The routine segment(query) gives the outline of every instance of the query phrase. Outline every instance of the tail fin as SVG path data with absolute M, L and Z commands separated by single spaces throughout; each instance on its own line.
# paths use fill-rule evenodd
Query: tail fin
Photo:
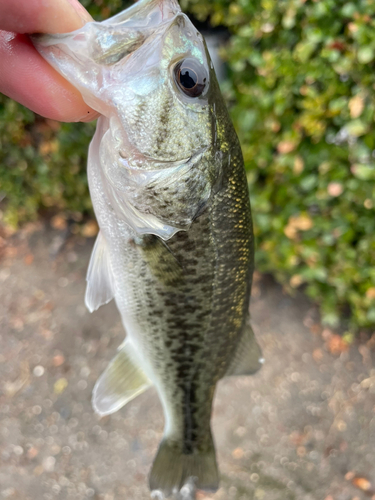
M 183 453 L 179 444 L 166 439 L 162 441 L 152 467 L 149 479 L 149 483 L 151 491 L 160 491 L 167 497 L 173 493 L 178 493 L 183 486 L 190 480 L 193 480 L 197 488 L 208 491 L 217 491 L 219 482 L 219 475 L 216 461 L 215 450 L 211 434 L 210 437 L 210 445 L 203 451 L 194 448 L 193 453 L 187 454 Z

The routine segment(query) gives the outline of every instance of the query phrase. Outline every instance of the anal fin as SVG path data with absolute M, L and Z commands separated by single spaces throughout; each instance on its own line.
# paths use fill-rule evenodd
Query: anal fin
M 260 369 L 264 361 L 261 350 L 257 342 L 251 326 L 248 322 L 245 327 L 234 356 L 225 375 L 225 376 L 248 375 L 254 374 L 256 372 Z
M 113 273 L 111 267 L 108 246 L 101 232 L 99 232 L 92 253 L 89 265 L 86 279 L 87 283 L 85 298 L 85 305 L 91 313 L 102 305 L 108 303 L 113 297 L 114 284 Z
M 138 365 L 138 360 L 135 359 L 134 351 L 131 343 L 127 340 L 119 352 L 113 359 L 98 380 L 93 391 L 92 402 L 94 410 L 101 415 L 107 415 L 113 413 L 150 387 L 152 384 L 143 371 Z

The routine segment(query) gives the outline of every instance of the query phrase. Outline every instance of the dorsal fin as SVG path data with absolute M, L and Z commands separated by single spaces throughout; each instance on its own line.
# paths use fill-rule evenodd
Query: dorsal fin
M 113 273 L 111 267 L 108 248 L 107 244 L 101 232 L 99 232 L 92 253 L 86 278 L 87 282 L 85 301 L 86 306 L 91 313 L 102 305 L 107 303 L 114 297 L 114 284 Z

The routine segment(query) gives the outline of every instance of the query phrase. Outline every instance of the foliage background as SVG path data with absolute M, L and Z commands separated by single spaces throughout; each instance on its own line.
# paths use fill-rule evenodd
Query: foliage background
M 340 324 L 351 330 L 375 326 L 375 135 L 374 124 L 375 102 L 375 0 L 359 0 L 352 2 L 333 0 L 181 0 L 182 8 L 200 21 L 227 28 L 232 35 L 221 53 L 228 65 L 228 78 L 222 87 L 242 144 L 250 188 L 257 245 L 256 257 L 259 270 L 273 273 L 289 292 L 301 286 L 320 305 L 324 323 L 336 327 Z M 65 211 L 77 218 L 91 210 L 85 171 L 87 145 L 93 133 L 94 124 L 60 124 L 43 119 L 0 95 L 0 197 L 3 201 L 1 214 L 5 223 L 16 225 L 35 216 L 42 209 L 51 207 Z M 96 19 L 109 17 L 127 4 L 119 1 L 82 1 Z

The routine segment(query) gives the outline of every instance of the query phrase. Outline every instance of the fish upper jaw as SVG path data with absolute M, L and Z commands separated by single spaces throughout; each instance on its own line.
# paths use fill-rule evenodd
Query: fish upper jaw
M 139 0 L 124 11 L 104 21 L 102 24 L 116 24 L 139 25 L 140 23 L 150 25 L 157 25 L 164 21 L 173 17 L 177 14 L 181 12 L 180 6 L 176 0 Z

